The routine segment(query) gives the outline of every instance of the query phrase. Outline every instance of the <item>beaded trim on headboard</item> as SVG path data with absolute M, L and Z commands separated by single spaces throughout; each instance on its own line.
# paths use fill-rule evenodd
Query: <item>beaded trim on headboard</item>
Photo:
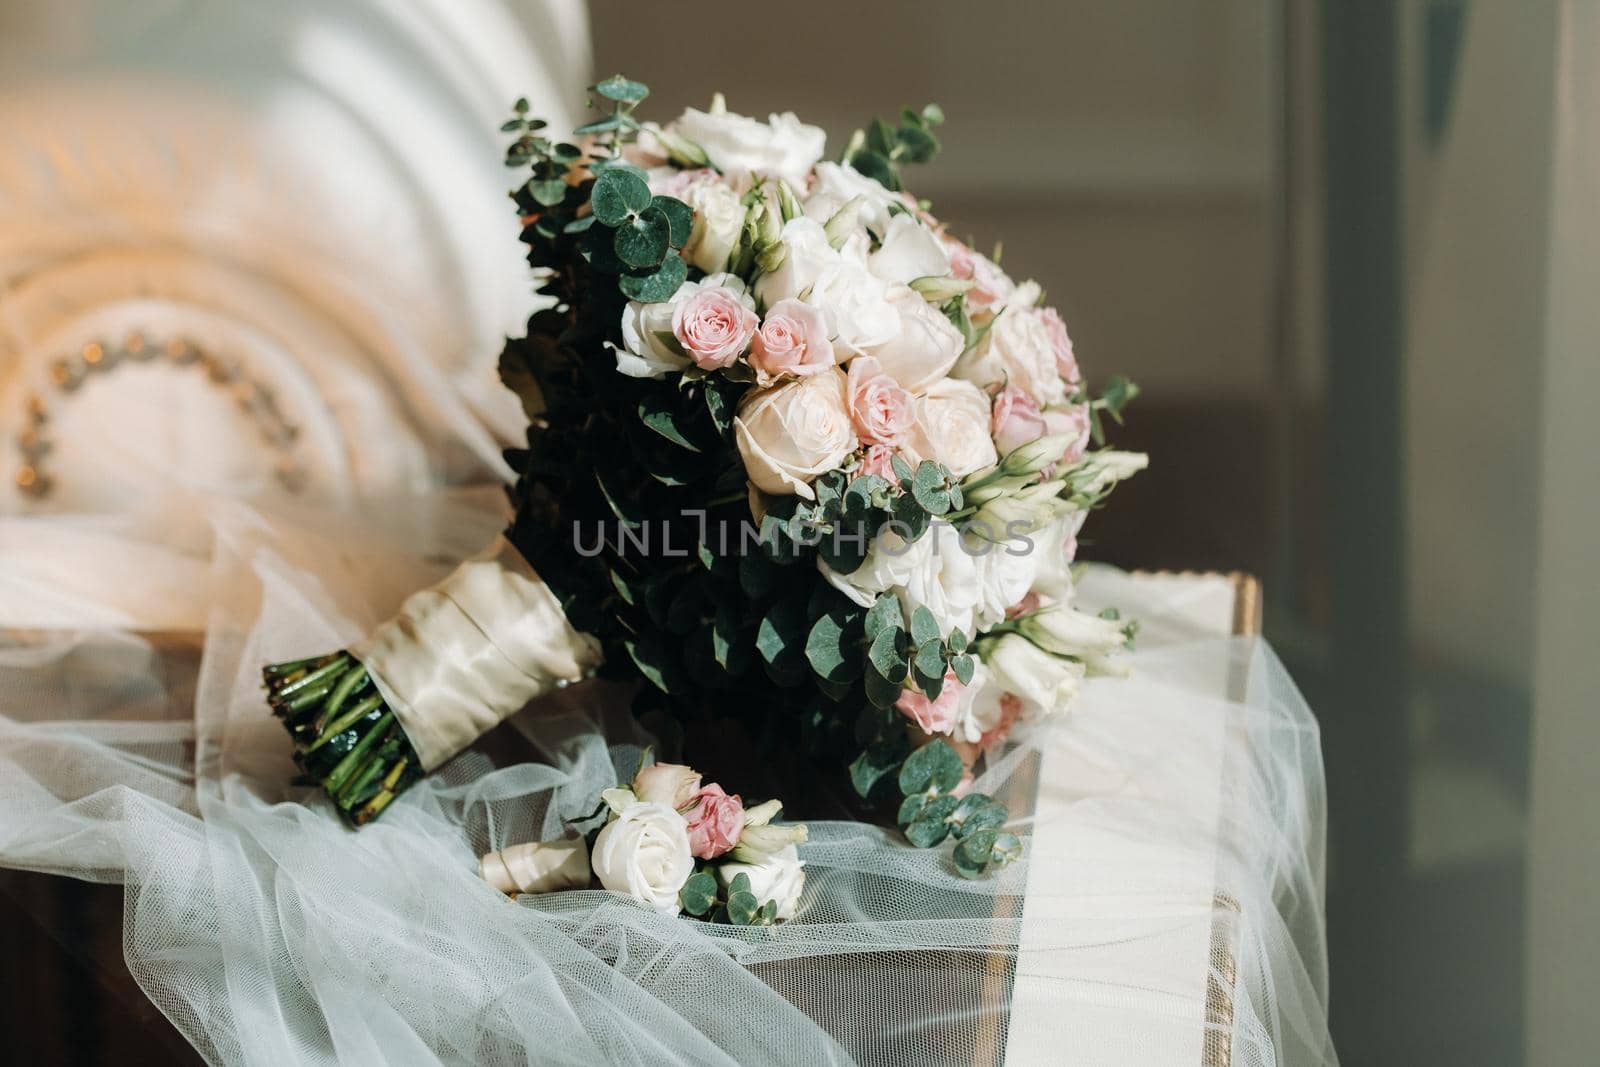
M 56 360 L 49 369 L 50 387 L 63 396 L 75 392 L 92 378 L 106 374 L 125 363 L 149 363 L 159 358 L 176 367 L 193 367 L 221 389 L 231 393 L 240 411 L 251 418 L 268 446 L 279 454 L 274 475 L 288 492 L 299 492 L 306 483 L 306 471 L 292 453 L 300 429 L 284 416 L 270 387 L 250 377 L 239 363 L 216 355 L 190 341 L 177 338 L 158 345 L 135 333 L 119 344 L 88 342 L 74 355 Z M 23 462 L 15 474 L 15 485 L 21 493 L 36 498 L 47 497 L 55 485 L 45 461 L 54 447 L 49 432 L 52 411 L 44 394 L 35 392 L 26 398 L 24 427 L 15 441 Z

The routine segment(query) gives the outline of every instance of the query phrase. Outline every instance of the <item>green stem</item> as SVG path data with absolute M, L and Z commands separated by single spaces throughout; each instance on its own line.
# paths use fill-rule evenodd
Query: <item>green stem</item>
M 380 719 L 376 721 L 357 745 L 350 751 L 324 780 L 324 786 L 337 802 L 340 798 L 341 788 L 355 771 L 363 762 L 367 754 L 380 742 L 394 718 L 393 711 L 387 711 Z
M 376 818 L 407 788 L 424 775 L 402 726 L 377 690 L 368 669 L 347 652 L 341 652 L 268 666 L 262 670 L 269 703 L 291 736 L 305 780 L 320 784 L 346 818 L 358 826 Z
M 307 751 L 315 751 L 328 741 L 364 718 L 384 702 L 380 694 L 374 693 L 361 701 L 343 716 L 335 720 L 320 734 Z

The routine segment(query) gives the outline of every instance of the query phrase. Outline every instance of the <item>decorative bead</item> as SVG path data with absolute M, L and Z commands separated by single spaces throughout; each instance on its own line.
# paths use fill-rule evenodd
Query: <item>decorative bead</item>
M 36 428 L 30 428 L 23 431 L 17 438 L 17 445 L 19 450 L 28 461 L 32 462 L 49 450 L 49 443 L 39 432 Z
M 64 359 L 55 362 L 50 369 L 50 379 L 61 390 L 67 392 L 75 391 L 82 382 L 84 377 L 84 368 L 82 363 Z
M 35 497 L 42 497 L 48 493 L 51 487 L 50 479 L 31 465 L 24 465 L 18 469 L 16 477 L 16 484 L 23 493 Z
M 219 359 L 183 338 L 175 338 L 158 347 L 148 341 L 141 332 L 130 333 L 120 346 L 112 349 L 100 342 L 85 343 L 77 357 L 58 360 L 50 366 L 49 377 L 56 387 L 68 393 L 77 389 L 90 374 L 108 372 L 124 358 L 141 362 L 154 358 L 161 351 L 176 366 L 196 365 L 213 382 L 227 387 L 239 409 L 253 419 L 266 442 L 280 453 L 273 475 L 288 492 L 301 493 L 308 481 L 308 472 L 289 452 L 299 436 L 299 428 L 283 417 L 272 391 L 261 383 L 247 377 L 240 363 Z M 53 448 L 41 429 L 50 419 L 44 396 L 30 393 L 24 405 L 31 426 L 20 433 L 16 443 L 26 463 L 16 472 L 18 490 L 35 497 L 47 496 L 54 484 L 38 461 Z

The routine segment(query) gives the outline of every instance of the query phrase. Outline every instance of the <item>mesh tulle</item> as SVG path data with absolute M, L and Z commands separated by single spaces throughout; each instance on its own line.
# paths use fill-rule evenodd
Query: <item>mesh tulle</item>
M 577 686 L 532 709 L 404 795 L 376 824 L 354 832 L 312 790 L 291 786 L 290 746 L 260 697 L 258 665 L 344 645 L 493 534 L 500 517 L 480 498 L 454 494 L 386 511 L 382 520 L 215 506 L 211 613 L 201 650 L 124 631 L 18 633 L 0 651 L 0 862 L 126 886 L 125 959 L 139 984 L 212 1063 L 352 1063 L 1096 1063 L 1330 1063 L 1322 915 L 1323 795 L 1317 726 L 1273 653 L 1258 639 L 1205 637 L 1180 622 L 1181 606 L 1110 573 L 1090 576 L 1081 595 L 1114 599 L 1146 622 L 1131 680 L 1092 680 L 1072 713 L 991 760 L 977 788 L 1011 798 L 1039 796 L 1037 815 L 1015 820 L 1029 847 L 1024 859 L 984 881 L 961 879 L 943 850 L 917 850 L 874 825 L 812 821 L 804 902 L 798 920 L 772 929 L 735 929 L 664 917 L 600 891 L 506 900 L 477 877 L 479 853 L 555 833 L 586 813 L 650 740 L 627 716 L 616 687 Z

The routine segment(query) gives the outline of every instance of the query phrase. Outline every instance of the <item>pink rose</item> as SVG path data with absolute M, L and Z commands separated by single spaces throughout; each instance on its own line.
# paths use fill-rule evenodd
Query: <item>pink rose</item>
M 852 421 L 862 442 L 898 447 L 906 442 L 915 426 L 916 414 L 914 397 L 894 379 L 882 370 L 878 361 L 872 357 L 858 356 L 850 365 L 847 378 L 848 400 Z
M 789 297 L 779 301 L 770 308 L 753 340 L 750 364 L 757 372 L 759 384 L 767 385 L 782 375 L 806 376 L 819 373 L 835 364 L 834 348 L 828 334 L 824 310 Z
M 1003 457 L 1019 447 L 1045 435 L 1047 425 L 1038 405 L 1026 392 L 1015 386 L 1006 386 L 995 398 L 992 411 L 992 431 L 997 451 Z
M 1066 435 L 1072 440 L 1059 462 L 1061 466 L 1071 466 L 1081 460 L 1091 440 L 1091 426 L 1088 405 L 1076 405 L 1071 407 L 1046 409 L 1042 415 L 1047 432 L 1052 435 Z
M 1023 708 L 1022 701 L 1015 694 L 1005 693 L 1000 698 L 1000 717 L 997 723 L 982 735 L 979 742 L 979 747 L 986 750 L 1004 741 L 1019 718 Z
M 872 445 L 864 453 L 854 476 L 859 477 L 874 475 L 881 477 L 893 484 L 898 480 L 893 468 L 892 461 L 895 450 L 885 445 Z
M 760 322 L 754 312 L 742 304 L 734 293 L 722 287 L 707 287 L 699 290 L 677 304 L 673 311 L 672 326 L 674 335 L 684 350 L 700 368 L 709 370 L 727 368 L 746 350 Z
M 651 172 L 648 176 L 648 183 L 653 195 L 668 196 L 681 200 L 686 200 L 692 188 L 702 183 L 714 183 L 720 181 L 720 174 L 711 168 L 688 169 L 662 168 Z
M 954 279 L 975 282 L 966 292 L 966 305 L 974 312 L 989 310 L 1006 302 L 1015 288 L 1015 283 L 992 261 L 959 241 L 945 235 L 944 246 L 950 260 L 950 274 Z
M 962 695 L 965 689 L 952 670 L 946 673 L 938 699 L 930 701 L 922 692 L 912 689 L 904 690 L 895 703 L 899 711 L 929 735 L 948 735 L 955 729 L 961 709 Z
M 691 853 L 701 859 L 711 859 L 730 851 L 738 842 L 745 826 L 745 813 L 740 796 L 729 796 L 718 784 L 710 784 L 700 789 L 693 797 L 694 808 L 686 812 Z
M 1039 310 L 1038 314 L 1048 334 L 1055 357 L 1058 372 L 1062 380 L 1070 385 L 1077 385 L 1080 380 L 1080 371 L 1076 361 L 1072 342 L 1067 332 L 1064 322 L 1054 307 L 1046 307 Z

